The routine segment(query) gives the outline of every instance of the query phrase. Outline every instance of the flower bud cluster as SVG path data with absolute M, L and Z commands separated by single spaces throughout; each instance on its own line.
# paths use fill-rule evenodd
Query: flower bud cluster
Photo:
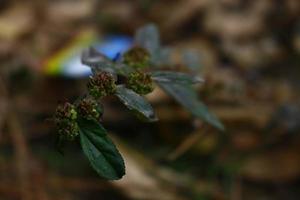
M 67 102 L 58 106 L 54 116 L 54 121 L 58 129 L 59 137 L 64 140 L 72 141 L 79 135 L 80 129 L 78 124 L 78 120 L 82 118 L 92 120 L 100 121 L 103 111 L 98 102 L 101 98 L 110 95 L 115 94 L 117 89 L 116 81 L 114 77 L 111 73 L 107 72 L 97 72 L 92 76 L 91 76 L 87 85 L 89 95 L 86 97 L 81 99 L 73 105 L 73 104 Z M 126 87 L 132 90 L 141 95 L 146 95 L 154 90 L 153 83 L 150 75 L 139 70 L 149 65 L 150 55 L 146 49 L 139 47 L 135 47 L 125 53 L 123 57 L 123 62 L 133 68 L 134 68 L 134 72 L 131 73 L 127 76 L 125 81 Z
M 123 62 L 128 65 L 136 69 L 138 69 L 146 67 L 149 65 L 150 56 L 149 52 L 145 49 L 140 47 L 135 47 L 127 51 L 123 56 Z
M 103 111 L 95 99 L 87 97 L 85 98 L 84 98 L 77 103 L 76 107 L 78 114 L 79 115 L 84 118 L 86 119 L 100 121 L 100 119 L 102 115 Z
M 138 71 L 131 73 L 128 77 L 126 85 L 129 89 L 131 89 L 137 93 L 143 95 L 145 95 L 152 92 L 154 88 L 153 83 L 153 82 L 150 75 L 146 73 Z
M 54 117 L 54 121 L 58 129 L 58 132 L 60 137 L 70 141 L 74 140 L 79 134 L 79 128 L 77 122 L 76 123 L 77 117 L 77 113 L 74 105 L 70 104 L 68 102 L 58 106 L 55 113 Z
M 114 94 L 116 90 L 116 86 L 114 77 L 109 73 L 107 72 L 99 72 L 90 77 L 90 79 L 87 86 L 88 88 L 89 94 L 96 99 L 98 99 L 104 97 L 108 95 Z

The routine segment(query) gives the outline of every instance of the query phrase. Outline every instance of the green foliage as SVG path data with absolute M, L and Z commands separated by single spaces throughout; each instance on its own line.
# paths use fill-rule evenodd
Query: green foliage
M 160 41 L 159 32 L 157 28 L 154 24 L 149 24 L 137 30 L 135 36 L 135 43 L 148 50 L 151 55 L 151 61 L 154 58 L 158 51 L 160 51 Z
M 157 82 L 171 83 L 182 84 L 192 84 L 204 82 L 205 81 L 201 78 L 197 76 L 192 75 L 179 72 L 165 71 L 155 71 L 151 73 L 152 79 Z
M 108 137 L 105 129 L 97 122 L 93 120 L 80 119 L 78 122 L 80 129 L 80 140 L 83 151 L 86 156 L 90 162 L 91 165 L 100 176 L 109 180 L 116 180 L 121 178 L 125 173 L 125 167 L 123 159 L 119 152 L 113 143 Z
M 69 103 L 59 106 L 54 117 L 58 130 L 60 139 L 73 140 L 79 135 L 83 151 L 86 156 L 97 173 L 102 177 L 106 179 L 113 180 L 120 179 L 125 173 L 125 168 L 123 159 L 113 143 L 108 137 L 105 130 L 100 123 L 103 112 L 101 101 L 103 97 L 111 95 L 117 96 L 124 105 L 138 117 L 143 120 L 150 121 L 156 121 L 157 119 L 153 109 L 149 102 L 142 96 L 153 91 L 154 87 L 153 81 L 195 116 L 223 131 L 224 127 L 221 123 L 198 98 L 197 94 L 191 84 L 203 82 L 203 79 L 196 76 L 180 72 L 166 71 L 153 71 L 161 66 L 170 65 L 169 58 L 171 49 L 160 46 L 158 29 L 153 25 L 148 25 L 138 30 L 135 37 L 136 46 L 125 53 L 120 61 L 112 61 L 104 55 L 91 48 L 83 52 L 82 57 L 82 63 L 91 67 L 93 73 L 87 85 L 87 95 L 83 98 L 79 98 L 76 102 L 75 106 Z M 195 65 L 195 59 L 190 63 Z
M 192 86 L 193 83 L 202 82 L 204 81 L 201 78 L 191 75 L 178 72 L 162 71 L 153 71 L 152 74 L 152 78 L 156 83 L 179 103 L 183 106 L 195 116 L 212 125 L 220 130 L 224 131 L 225 129 L 221 122 L 217 118 L 214 114 L 210 113 L 207 107 L 199 100 L 196 92 Z M 142 47 L 146 48 L 151 54 L 153 65 L 168 64 L 169 56 L 171 50 L 167 48 L 161 46 L 159 39 L 159 35 L 158 30 L 154 25 L 148 25 L 137 30 L 136 39 L 136 43 Z M 195 68 L 195 66 L 199 60 L 195 58 L 196 56 L 190 51 L 186 51 L 185 55 L 183 55 L 185 63 L 191 68 Z M 188 57 L 190 59 L 189 62 L 187 61 Z
M 162 88 L 164 90 L 169 94 L 174 97 L 176 101 L 186 108 L 188 110 L 195 116 L 200 118 L 204 121 L 212 125 L 221 130 L 224 130 L 224 126 L 222 124 L 216 117 L 216 116 L 209 112 L 208 108 L 199 100 L 195 91 L 189 84 L 179 84 L 168 82 L 158 82 L 158 83 Z
M 156 121 L 157 119 L 155 116 L 152 106 L 149 104 L 145 98 L 136 93 L 132 90 L 128 89 L 123 86 L 119 86 L 118 85 L 116 94 L 119 99 L 123 102 L 123 104 L 129 108 L 129 110 L 132 110 L 136 115 L 142 119 L 144 119 L 150 121 Z
M 152 65 L 152 67 L 158 67 L 161 65 L 166 65 L 170 64 L 170 58 L 171 50 L 170 48 L 162 47 L 160 43 L 160 38 L 158 28 L 153 24 L 149 24 L 137 30 L 137 31 L 135 35 L 135 41 L 137 45 L 146 49 L 147 49 L 151 56 L 150 61 Z

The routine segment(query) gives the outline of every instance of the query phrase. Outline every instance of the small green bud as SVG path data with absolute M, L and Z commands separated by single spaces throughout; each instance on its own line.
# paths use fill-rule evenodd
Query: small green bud
M 96 99 L 101 98 L 108 95 L 114 94 L 116 90 L 116 86 L 115 81 L 113 77 L 110 73 L 106 72 L 101 72 L 99 73 L 94 74 L 96 75 L 91 76 L 87 86 L 90 94 L 92 96 Z
M 87 119 L 94 119 L 97 121 L 99 121 L 102 115 L 103 111 L 97 102 L 93 98 L 89 98 L 87 97 L 83 99 L 77 104 L 77 110 L 79 115 Z
M 77 122 L 75 121 L 69 122 L 71 121 L 65 121 L 61 123 L 61 128 L 58 129 L 59 136 L 63 139 L 70 141 L 73 141 L 79 134 L 79 128 Z
M 124 63 L 132 67 L 137 69 L 147 67 L 149 63 L 150 59 L 150 55 L 148 51 L 146 49 L 139 47 L 134 47 L 128 51 L 123 55 Z
M 71 109 L 70 113 L 70 117 L 72 120 L 76 120 L 77 118 L 77 113 L 75 109 Z
M 143 95 L 145 95 L 152 92 L 154 88 L 152 80 L 150 75 L 139 71 L 138 71 L 131 73 L 128 78 L 126 83 L 127 87 L 131 89 L 137 93 Z
M 55 113 L 54 117 L 54 121 L 58 129 L 58 131 L 60 138 L 61 138 L 71 141 L 75 139 L 79 134 L 79 129 L 78 125 L 76 121 L 77 117 L 77 111 L 75 110 L 75 106 L 67 102 L 63 104 L 58 106 Z

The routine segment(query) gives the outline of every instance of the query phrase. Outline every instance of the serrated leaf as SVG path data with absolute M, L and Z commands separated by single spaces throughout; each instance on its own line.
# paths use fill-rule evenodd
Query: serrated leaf
M 225 129 L 222 123 L 218 120 L 216 116 L 210 112 L 205 104 L 204 104 L 199 100 L 195 91 L 190 84 L 177 84 L 169 82 L 157 82 L 158 85 L 170 95 L 175 98 L 175 100 L 185 107 L 188 110 L 195 116 L 200 118 L 204 121 L 208 123 L 221 130 Z
M 84 154 L 85 154 L 94 170 L 102 177 L 109 180 L 116 180 L 121 178 L 125 173 L 125 167 L 123 159 L 119 152 L 113 143 L 107 135 L 106 131 L 100 124 L 95 121 L 91 120 L 79 119 L 78 123 L 80 130 L 80 138 L 81 144 Z
M 182 83 L 191 84 L 203 82 L 205 81 L 201 78 L 200 77 L 184 73 L 179 72 L 167 71 L 154 71 L 156 72 L 152 72 L 151 75 L 153 80 L 158 82 L 175 83 Z
M 121 86 L 117 86 L 116 96 L 121 100 L 123 104 L 138 115 L 138 117 L 142 117 L 144 119 L 148 121 L 156 121 L 157 119 L 154 113 L 154 111 L 152 107 L 145 98 L 136 93 L 132 90 L 128 89 L 123 86 L 119 85 Z

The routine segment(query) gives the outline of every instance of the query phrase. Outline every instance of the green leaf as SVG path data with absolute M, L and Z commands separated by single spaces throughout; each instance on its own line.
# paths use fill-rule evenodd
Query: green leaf
M 153 24 L 149 24 L 147 25 L 142 27 L 137 30 L 135 36 L 135 42 L 137 45 L 142 47 L 148 50 L 151 56 L 150 61 L 152 65 L 150 66 L 154 67 L 159 65 L 166 64 L 170 62 L 170 58 L 169 60 L 171 49 L 167 48 L 162 48 L 160 45 L 160 37 L 158 28 Z
M 95 49 L 91 47 L 92 48 L 87 49 L 82 53 L 81 62 L 85 65 L 86 65 L 90 66 L 94 74 L 96 72 L 103 71 L 108 72 L 112 74 L 119 74 L 125 76 L 126 76 L 132 72 L 134 71 L 131 67 L 121 63 L 115 63 L 111 61 L 108 57 L 103 54 L 99 52 Z
M 114 64 L 109 58 L 92 47 L 91 48 L 84 50 L 82 54 L 81 59 L 82 64 L 90 66 L 92 70 L 94 73 L 98 71 L 105 71 L 111 73 L 116 73 L 114 69 Z
M 102 177 L 109 180 L 116 180 L 121 178 L 125 173 L 125 167 L 123 159 L 119 152 L 113 143 L 108 137 L 105 129 L 97 122 L 92 120 L 80 119 L 78 123 L 80 130 L 80 139 L 82 148 L 84 153 L 88 159 L 91 165 L 98 174 Z
M 154 113 L 152 106 L 148 103 L 146 99 L 133 91 L 124 87 L 124 86 L 119 85 L 121 86 L 117 86 L 116 96 L 123 102 L 125 106 L 126 106 L 135 113 L 138 117 L 142 117 L 142 119 L 146 119 L 148 121 L 156 121 L 157 119 Z
M 189 50 L 184 50 L 182 53 L 182 58 L 183 64 L 187 66 L 190 70 L 194 71 L 199 72 L 199 71 L 201 68 L 199 56 L 196 52 L 197 51 Z
M 171 59 L 172 49 L 167 47 L 160 47 L 160 48 L 156 50 L 152 55 L 151 53 L 151 58 L 150 63 L 152 64 L 151 67 L 159 67 L 163 65 L 170 65 L 172 63 Z
M 113 62 L 108 58 L 108 57 L 101 53 L 96 50 L 95 48 L 91 47 L 89 48 L 84 50 L 81 57 L 81 61 L 83 64 L 91 66 L 101 64 L 109 64 Z
M 135 43 L 149 51 L 151 55 L 155 55 L 155 53 L 159 50 L 160 46 L 160 38 L 158 28 L 153 24 L 149 24 L 147 25 L 142 27 L 137 30 L 135 36 Z
M 161 47 L 157 53 L 156 58 L 154 64 L 159 65 L 168 65 L 172 64 L 172 60 L 171 57 L 173 50 L 172 48 L 168 47 Z
M 165 71 L 154 71 L 156 72 L 152 72 L 151 75 L 153 80 L 158 82 L 175 83 L 184 83 L 191 84 L 196 83 L 203 82 L 205 81 L 201 78 L 200 77 L 184 73 L 179 72 Z
M 190 84 L 178 84 L 170 82 L 157 82 L 158 85 L 170 95 L 175 98 L 175 100 L 185 107 L 188 110 L 195 116 L 200 118 L 204 121 L 208 123 L 221 130 L 225 130 L 224 126 L 222 124 L 217 118 L 214 114 L 210 113 L 210 112 L 206 106 L 198 99 L 197 94 L 193 88 Z

